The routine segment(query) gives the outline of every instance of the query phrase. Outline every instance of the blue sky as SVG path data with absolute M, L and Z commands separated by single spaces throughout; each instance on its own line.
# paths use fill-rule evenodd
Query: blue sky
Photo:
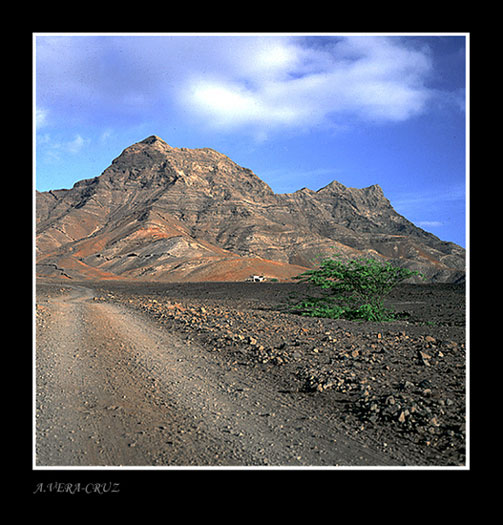
M 76 181 L 100 175 L 126 147 L 154 133 L 174 147 L 211 147 L 225 154 L 240 165 L 251 169 L 277 193 L 290 192 L 306 187 L 316 190 L 335 180 L 351 188 L 379 184 L 395 209 L 414 223 L 441 238 L 465 246 L 466 118 L 466 36 L 462 34 L 183 34 L 69 34 L 34 34 L 36 159 L 35 184 L 39 191 L 72 187 Z

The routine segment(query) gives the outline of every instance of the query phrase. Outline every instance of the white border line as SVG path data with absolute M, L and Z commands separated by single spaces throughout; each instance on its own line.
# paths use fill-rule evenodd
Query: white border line
M 33 342 L 32 349 L 32 383 L 33 389 L 32 412 L 32 468 L 36 471 L 49 471 L 53 470 L 70 471 L 101 471 L 112 470 L 116 471 L 203 470 L 300 470 L 304 471 L 315 470 L 470 470 L 470 435 L 469 431 L 470 411 L 469 379 L 470 369 L 470 322 L 469 293 L 470 277 L 469 258 L 470 250 L 469 227 L 469 202 L 470 122 L 469 118 L 470 106 L 470 33 L 393 32 L 389 33 L 369 32 L 371 33 L 347 32 L 328 33 L 320 32 L 223 33 L 195 33 L 189 32 L 177 33 L 150 33 L 146 32 L 132 33 L 99 32 L 81 33 L 51 32 L 32 33 L 32 158 L 32 179 L 33 183 L 32 202 L 32 225 L 33 231 L 32 250 L 33 256 L 32 279 L 32 310 L 33 314 L 32 323 Z M 35 242 L 36 224 L 36 60 L 36 40 L 37 36 L 122 36 L 127 37 L 148 36 L 152 37 L 161 36 L 426 36 L 465 36 L 465 84 L 466 92 L 465 135 L 465 157 L 466 161 L 465 172 L 465 239 L 467 260 L 466 261 L 466 338 L 465 342 L 466 354 L 466 377 L 465 381 L 466 393 L 466 463 L 461 466 L 298 466 L 36 466 L 36 459 L 36 265 L 36 246 Z

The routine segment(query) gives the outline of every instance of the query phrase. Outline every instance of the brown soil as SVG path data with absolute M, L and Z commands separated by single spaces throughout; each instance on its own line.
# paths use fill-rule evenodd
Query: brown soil
M 465 466 L 466 406 L 465 290 L 463 285 L 402 285 L 388 299 L 401 315 L 402 320 L 390 323 L 366 323 L 303 317 L 284 311 L 289 295 L 306 291 L 300 283 L 169 283 L 103 282 L 37 285 L 37 465 L 284 466 Z

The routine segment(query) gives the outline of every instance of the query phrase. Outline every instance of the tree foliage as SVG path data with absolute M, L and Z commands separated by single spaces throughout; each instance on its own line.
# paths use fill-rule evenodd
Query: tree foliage
M 393 266 L 388 262 L 382 262 L 369 257 L 361 257 L 344 262 L 338 255 L 323 260 L 319 268 L 307 271 L 295 278 L 304 282 L 308 282 L 320 288 L 323 292 L 321 297 L 309 297 L 294 306 L 294 309 L 307 316 L 385 321 L 391 320 L 394 316 L 393 311 L 385 307 L 383 301 L 385 296 L 398 284 L 406 279 L 415 275 L 422 275 L 415 271 Z

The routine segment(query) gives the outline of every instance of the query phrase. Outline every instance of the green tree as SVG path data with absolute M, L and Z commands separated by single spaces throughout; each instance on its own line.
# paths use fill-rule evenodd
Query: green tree
M 416 271 L 393 266 L 388 262 L 382 262 L 369 257 L 361 257 L 344 262 L 336 255 L 323 260 L 319 268 L 307 271 L 295 278 L 313 284 L 322 290 L 322 297 L 309 297 L 294 305 L 294 309 L 307 316 L 369 320 L 370 321 L 386 321 L 394 318 L 393 311 L 384 306 L 383 299 L 397 284 L 410 277 L 421 274 Z

